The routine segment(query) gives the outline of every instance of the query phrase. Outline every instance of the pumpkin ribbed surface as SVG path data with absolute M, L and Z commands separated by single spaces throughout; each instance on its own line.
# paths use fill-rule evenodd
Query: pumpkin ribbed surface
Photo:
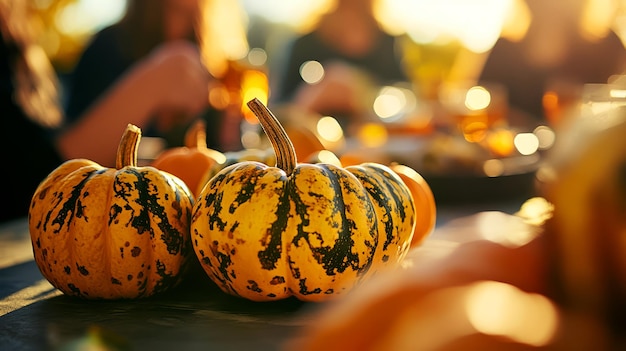
M 105 168 L 90 160 L 77 159 L 65 162 L 50 174 L 40 185 L 33 196 L 29 216 L 29 224 L 35 260 L 44 277 L 65 294 L 94 299 L 134 298 L 148 296 L 164 291 L 177 283 L 192 251 L 189 236 L 192 198 L 187 187 L 180 179 L 151 167 L 137 167 L 130 165 L 116 168 Z
M 329 164 L 296 164 L 292 148 L 285 156 L 282 148 L 278 147 L 276 168 L 254 161 L 236 163 L 225 168 L 210 179 L 194 206 L 191 228 L 192 241 L 197 255 L 209 276 L 227 293 L 258 301 L 280 299 L 293 296 L 306 301 L 322 301 L 333 295 L 347 292 L 366 277 L 384 267 L 398 263 L 408 251 L 416 219 L 413 201 L 409 190 L 396 173 L 385 166 L 373 163 L 343 168 Z M 274 132 L 266 130 L 271 139 Z M 289 141 L 281 138 L 278 143 Z

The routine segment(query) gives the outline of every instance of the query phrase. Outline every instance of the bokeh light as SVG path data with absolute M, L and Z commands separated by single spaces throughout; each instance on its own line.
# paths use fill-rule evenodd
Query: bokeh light
M 481 86 L 474 86 L 469 89 L 466 94 L 465 99 L 465 106 L 469 109 L 475 111 L 484 109 L 488 107 L 491 102 L 491 95 L 487 89 Z
M 539 145 L 539 140 L 535 134 L 531 133 L 520 133 L 515 136 L 514 140 L 514 144 L 519 153 L 523 155 L 529 155 L 533 154 L 538 151 Z
M 406 97 L 400 89 L 393 87 L 383 87 L 375 99 L 373 107 L 374 111 L 379 117 L 384 119 L 392 117 L 398 114 L 405 108 L 406 104 Z
M 317 134 L 324 140 L 332 143 L 340 141 L 343 137 L 343 131 L 338 121 L 334 118 L 330 116 L 326 116 L 319 119 L 317 123 L 316 128 Z
M 357 133 L 357 137 L 361 144 L 366 147 L 375 148 L 380 147 L 386 143 L 388 139 L 388 135 L 387 131 L 385 127 L 379 123 L 364 123 L 359 129 Z
M 300 74 L 302 78 L 306 83 L 310 84 L 314 84 L 318 83 L 323 79 L 325 72 L 322 64 L 316 61 L 307 61 L 301 65 L 300 70 Z

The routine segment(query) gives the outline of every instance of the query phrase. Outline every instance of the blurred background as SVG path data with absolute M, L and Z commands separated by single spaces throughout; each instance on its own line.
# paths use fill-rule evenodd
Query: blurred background
M 404 61 L 411 76 L 419 77 L 424 89 L 432 89 L 443 81 L 477 76 L 487 54 L 500 36 L 514 38 L 523 36 L 531 20 L 530 14 L 523 0 L 443 0 L 435 2 L 424 0 L 380 0 L 376 3 L 375 14 L 388 32 L 405 37 L 403 52 Z M 40 42 L 61 76 L 69 75 L 84 47 L 94 33 L 122 18 L 126 8 L 126 0 L 29 0 L 31 10 L 36 18 Z M 311 29 L 319 16 L 327 11 L 332 4 L 332 0 L 304 0 L 296 2 L 285 0 L 269 0 L 261 2 L 250 0 L 241 0 L 240 4 L 246 15 L 246 24 L 250 49 L 263 49 L 267 56 L 267 67 L 276 69 L 280 65 L 285 46 L 291 39 Z M 585 27 L 590 35 L 603 36 L 608 29 L 614 31 L 626 42 L 626 0 L 588 0 L 589 8 L 586 12 Z
M 378 0 L 368 1 L 338 0 L 266 1 L 241 0 L 237 1 L 210 1 L 214 6 L 199 29 L 207 34 L 199 46 L 206 68 L 219 82 L 222 88 L 211 87 L 207 101 L 232 125 L 233 137 L 216 145 L 220 151 L 267 147 L 257 121 L 244 104 L 254 96 L 269 104 L 295 142 L 299 160 L 307 160 L 308 155 L 322 147 L 337 154 L 344 165 L 369 161 L 387 164 L 397 162 L 411 166 L 427 178 L 441 202 L 449 195 L 472 200 L 487 198 L 486 193 L 508 197 L 518 190 L 526 197 L 535 191 L 535 175 L 546 153 L 555 142 L 557 130 L 568 115 L 579 115 L 582 102 L 591 95 L 598 106 L 598 94 L 608 86 L 609 77 L 623 77 L 626 61 L 626 0 L 578 0 L 574 1 L 508 0 Z M 82 53 L 99 31 L 123 19 L 128 7 L 128 0 L 29 0 L 29 9 L 36 26 L 38 44 L 43 47 L 61 80 L 61 98 L 69 85 Z M 377 24 L 394 43 L 382 48 L 367 45 L 368 28 L 343 28 L 331 14 L 339 13 L 358 25 L 371 20 L 348 18 L 366 7 Z M 319 50 L 328 50 L 329 55 L 342 55 L 352 65 L 332 66 Z M 367 46 L 365 58 L 338 48 L 345 43 L 354 44 L 356 52 Z M 315 31 L 319 38 L 343 37 L 331 45 L 306 35 Z M 619 82 L 609 93 L 626 92 L 623 78 Z M 144 158 L 149 161 L 163 149 L 162 144 Z M 216 134 L 227 135 L 228 122 Z M 306 134 L 317 141 L 306 145 Z M 172 134 L 180 141 L 183 129 Z M 384 79 L 370 80 L 379 72 Z M 397 70 L 390 66 L 399 58 Z M 519 184 L 514 176 L 524 176 Z

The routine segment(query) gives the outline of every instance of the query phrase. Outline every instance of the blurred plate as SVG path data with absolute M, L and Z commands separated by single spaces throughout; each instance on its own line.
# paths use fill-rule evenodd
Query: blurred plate
M 517 154 L 507 157 L 496 157 L 479 145 L 467 142 L 463 139 L 447 135 L 431 135 L 429 136 L 394 136 L 382 147 L 366 147 L 355 141 L 351 141 L 340 155 L 362 161 L 368 161 L 389 164 L 393 162 L 404 164 L 416 170 L 426 179 L 432 190 L 438 203 L 453 203 L 488 202 L 527 198 L 535 194 L 535 174 L 543 159 L 537 153 L 527 156 Z

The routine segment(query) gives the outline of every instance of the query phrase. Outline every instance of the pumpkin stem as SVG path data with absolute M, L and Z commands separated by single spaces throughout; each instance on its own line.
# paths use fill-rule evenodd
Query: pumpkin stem
M 202 119 L 198 119 L 186 132 L 184 138 L 184 145 L 189 148 L 205 149 L 207 148 L 206 135 L 206 124 Z
M 248 106 L 259 120 L 262 127 L 273 147 L 276 157 L 276 167 L 280 168 L 285 171 L 287 175 L 290 175 L 296 167 L 297 161 L 295 149 L 286 132 L 278 120 L 268 108 L 256 98 L 254 98 L 247 103 Z
M 133 124 L 128 124 L 119 144 L 117 153 L 116 158 L 116 168 L 120 169 L 127 166 L 136 167 L 137 165 L 137 151 L 138 147 L 141 137 L 141 129 Z

